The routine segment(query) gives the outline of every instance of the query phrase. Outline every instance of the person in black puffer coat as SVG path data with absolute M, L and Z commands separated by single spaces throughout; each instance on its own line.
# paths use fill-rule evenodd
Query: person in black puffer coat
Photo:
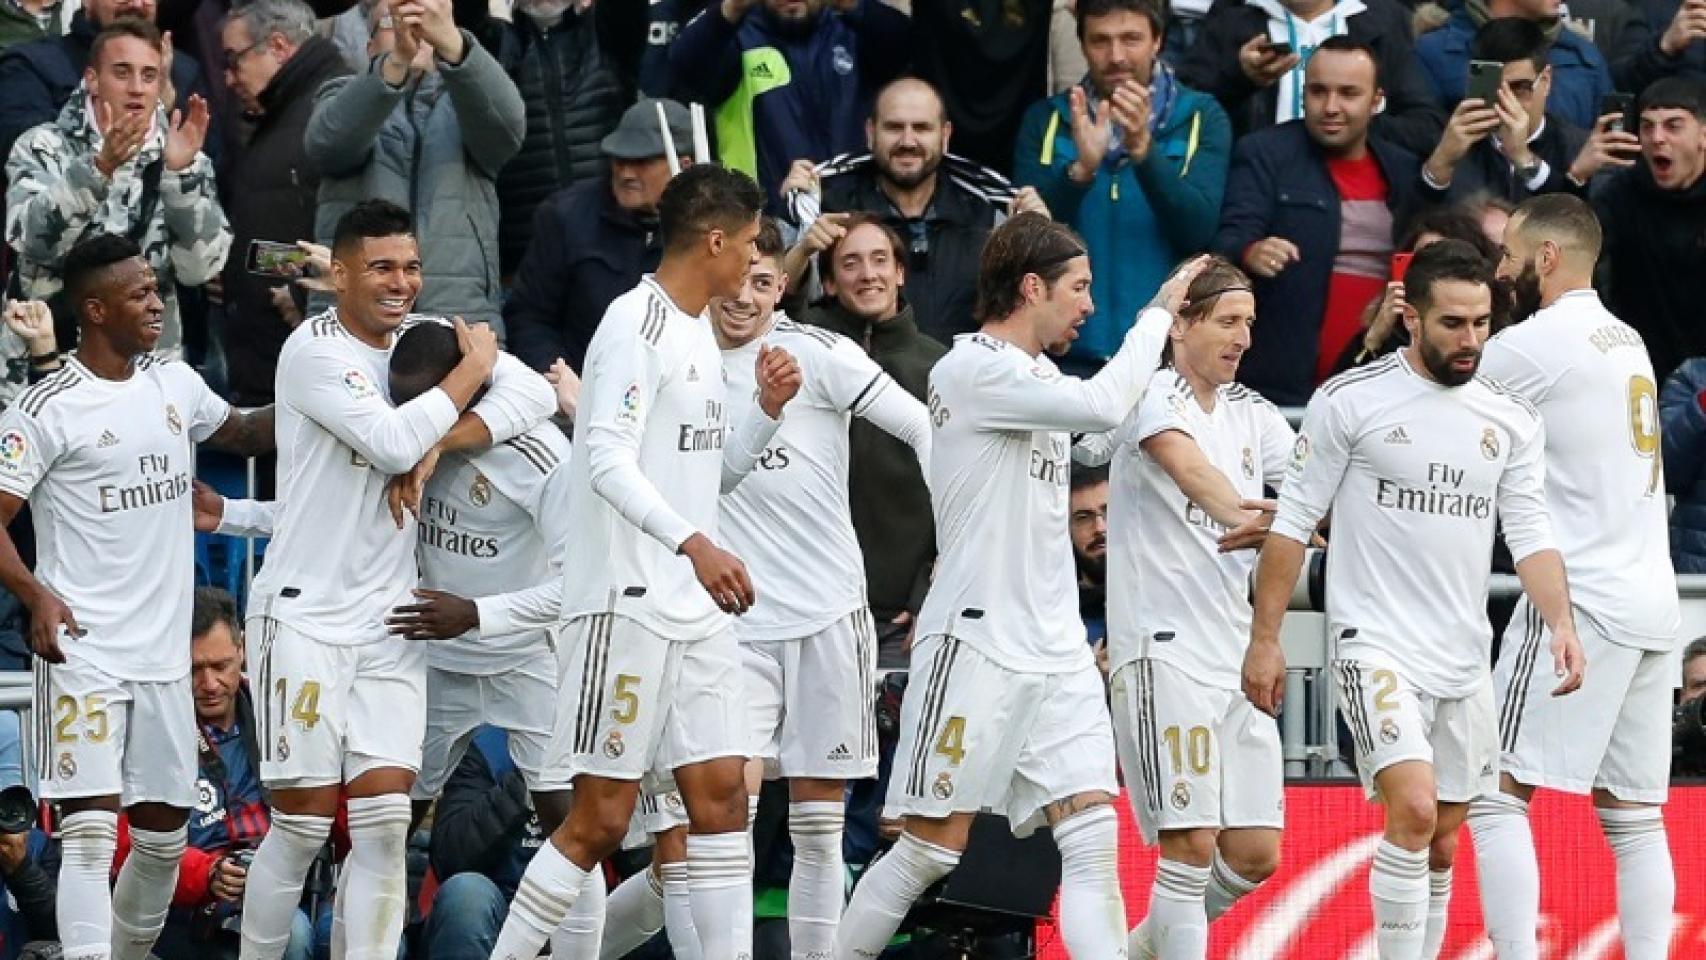
M 633 75 L 628 50 L 629 23 L 619 18 L 621 3 L 598 3 L 589 7 L 578 0 L 517 0 L 512 23 L 491 18 L 485 0 L 463 0 L 454 6 L 457 23 L 470 31 L 495 58 L 519 89 L 526 109 L 526 129 L 521 148 L 498 175 L 500 271 L 507 278 L 516 271 L 533 233 L 535 208 L 552 193 L 604 172 L 599 143 L 615 126 L 633 96 Z

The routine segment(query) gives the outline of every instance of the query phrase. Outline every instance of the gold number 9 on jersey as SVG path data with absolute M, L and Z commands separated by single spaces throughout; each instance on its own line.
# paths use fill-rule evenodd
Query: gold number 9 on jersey
M 1629 421 L 1632 443 L 1637 455 L 1652 461 L 1652 468 L 1646 495 L 1650 496 L 1657 492 L 1661 475 L 1659 418 L 1657 390 L 1654 380 L 1642 375 L 1630 377 L 1628 388 Z

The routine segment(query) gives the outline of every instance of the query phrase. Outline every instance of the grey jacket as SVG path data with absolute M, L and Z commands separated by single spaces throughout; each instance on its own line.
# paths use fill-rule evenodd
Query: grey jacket
M 382 197 L 412 210 L 421 250 L 424 281 L 415 311 L 488 322 L 501 331 L 501 295 L 497 241 L 499 212 L 495 186 L 497 171 L 519 150 L 525 130 L 524 104 L 517 89 L 490 54 L 464 30 L 466 53 L 462 63 L 454 66 L 438 61 L 436 70 L 393 88 L 383 80 L 376 58 L 362 74 L 330 80 L 320 88 L 304 137 L 306 155 L 322 172 L 315 222 L 316 240 L 329 245 L 338 219 L 359 200 Z

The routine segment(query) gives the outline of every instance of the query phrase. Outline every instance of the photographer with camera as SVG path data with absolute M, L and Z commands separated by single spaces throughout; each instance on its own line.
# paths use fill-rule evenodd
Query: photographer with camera
M 1682 656 L 1682 681 L 1680 702 L 1673 711 L 1673 751 L 1671 777 L 1706 777 L 1706 637 L 1700 637 L 1690 642 L 1684 649 Z
M 255 734 L 254 702 L 243 680 L 244 647 L 234 599 L 223 590 L 204 586 L 195 591 L 192 621 L 192 680 L 199 737 L 197 799 L 188 823 L 188 838 L 168 919 L 153 953 L 161 960 L 235 960 L 239 952 L 239 927 L 248 865 L 270 825 L 270 816 L 259 775 L 259 747 Z M 307 913 L 298 912 L 284 960 L 307 960 L 312 950 L 312 927 Z M 115 870 L 129 853 L 128 829 L 122 818 Z
M 37 827 L 37 804 L 29 789 L 22 784 L 20 724 L 16 713 L 0 712 L 0 783 L 6 784 L 0 791 L 0 884 L 4 885 L 6 895 L 0 898 L 0 960 L 15 960 L 38 943 L 53 943 L 57 938 L 55 877 L 59 860 L 59 846 Z

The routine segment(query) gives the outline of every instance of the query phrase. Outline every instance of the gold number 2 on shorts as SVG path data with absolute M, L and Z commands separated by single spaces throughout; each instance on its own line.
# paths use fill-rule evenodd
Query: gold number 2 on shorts
M 1374 671 L 1372 676 L 1376 687 L 1373 698 L 1374 707 L 1379 712 L 1385 712 L 1398 709 L 1398 702 L 1395 698 L 1398 684 L 1397 675 L 1390 669 L 1379 669 Z
M 298 684 L 294 703 L 289 699 L 288 679 L 280 678 L 274 682 L 274 692 L 277 706 L 278 724 L 281 729 L 291 720 L 296 721 L 303 730 L 311 730 L 320 721 L 319 702 L 321 687 L 319 681 L 303 681 Z
M 81 715 L 83 721 L 81 739 L 89 743 L 100 743 L 107 739 L 110 731 L 105 698 L 98 696 L 85 696 L 82 700 L 80 709 L 77 699 L 68 695 L 60 695 L 54 703 L 55 728 L 55 739 L 57 743 L 75 743 L 80 735 L 72 729 Z
M 1187 759 L 1191 772 L 1198 775 L 1208 774 L 1210 767 L 1210 731 L 1204 726 L 1194 726 L 1184 733 L 1179 725 L 1166 727 L 1163 736 L 1168 746 L 1175 775 L 1183 773 Z

